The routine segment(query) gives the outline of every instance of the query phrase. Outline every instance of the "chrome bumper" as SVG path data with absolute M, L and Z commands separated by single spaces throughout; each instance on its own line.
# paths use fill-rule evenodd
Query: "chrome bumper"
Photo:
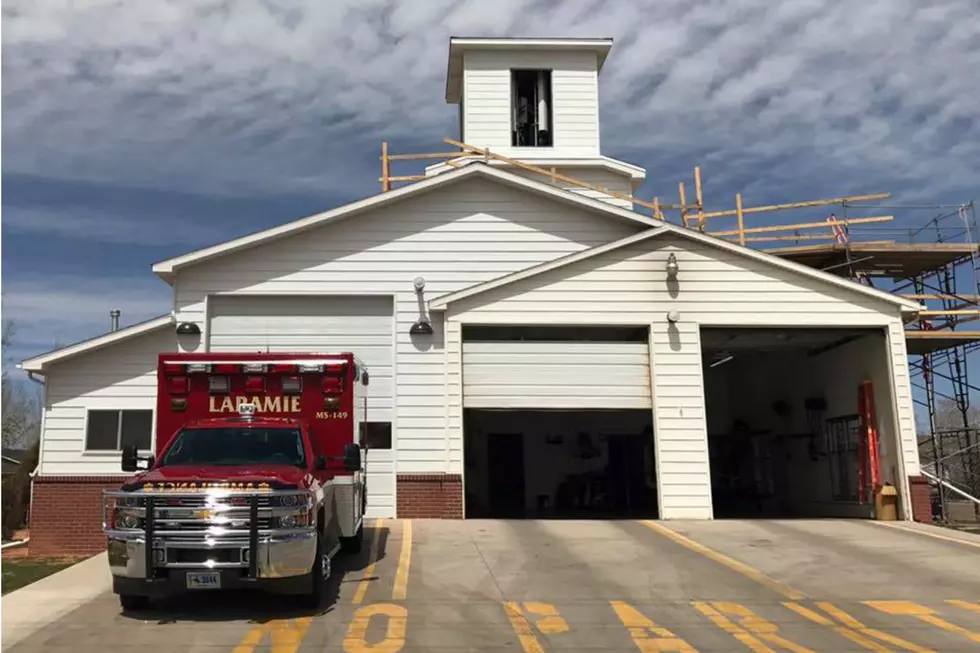
M 173 540 L 160 538 L 153 538 L 153 555 L 147 556 L 145 534 L 107 529 L 109 567 L 115 577 L 148 579 L 146 564 L 151 559 L 154 569 L 204 570 L 237 569 L 250 570 L 252 546 L 248 537 Z M 254 548 L 256 552 L 255 579 L 287 578 L 309 574 L 313 568 L 316 551 L 316 531 L 312 529 L 286 534 L 260 535 Z M 192 550 L 204 560 L 192 562 L 181 561 L 180 551 Z M 210 555 L 197 553 L 202 551 L 214 553 Z

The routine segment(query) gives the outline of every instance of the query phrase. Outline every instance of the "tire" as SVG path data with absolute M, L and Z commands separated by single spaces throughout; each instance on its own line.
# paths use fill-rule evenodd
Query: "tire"
M 148 609 L 150 606 L 150 601 L 148 596 L 140 595 L 119 594 L 118 596 L 121 607 L 125 611 L 139 611 Z
M 349 554 L 355 554 L 361 551 L 363 543 L 363 534 L 364 528 L 362 519 L 362 523 L 359 527 L 355 535 L 350 537 L 341 537 L 340 540 L 342 551 Z
M 324 561 L 322 536 L 318 533 L 316 543 L 316 550 L 313 568 L 310 574 L 311 587 L 309 592 L 300 596 L 300 601 L 303 607 L 314 610 L 319 608 L 325 594 L 326 583 L 326 579 L 324 575 Z

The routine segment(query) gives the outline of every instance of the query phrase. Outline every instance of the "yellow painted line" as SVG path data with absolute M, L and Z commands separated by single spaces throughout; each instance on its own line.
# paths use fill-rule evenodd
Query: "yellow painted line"
M 880 653 L 889 653 L 890 649 L 865 637 L 852 629 L 841 626 L 835 625 L 834 622 L 820 614 L 806 607 L 796 603 L 790 602 L 784 602 L 783 605 L 789 609 L 820 625 L 828 627 L 844 637 L 867 649 Z
M 407 589 L 411 559 L 412 535 L 412 522 L 406 519 L 403 523 L 402 546 L 395 578 L 393 593 L 393 599 L 398 600 L 404 600 L 407 595 Z
M 307 633 L 312 623 L 312 617 L 305 617 L 292 620 L 274 620 L 251 629 L 245 636 L 240 644 L 234 649 L 232 653 L 252 653 L 258 645 L 262 643 L 268 635 L 271 640 L 270 653 L 296 653 Z
M 516 635 L 524 653 L 544 653 L 544 649 L 534 634 L 530 624 L 524 616 L 518 603 L 514 602 L 505 602 L 504 609 L 510 623 Z
M 620 620 L 629 631 L 631 638 L 642 653 L 698 653 L 696 649 L 684 640 L 678 637 L 668 629 L 658 625 L 632 606 L 622 601 L 611 601 L 610 603 Z
M 551 604 L 539 602 L 524 602 L 524 609 L 529 613 L 541 615 L 541 619 L 536 620 L 535 626 L 542 634 L 557 634 L 567 632 L 569 627 L 565 619 L 561 617 L 556 607 Z
M 393 604 L 383 604 L 372 604 L 358 608 L 355 612 L 343 642 L 344 652 L 349 653 L 396 653 L 405 647 L 408 611 L 404 606 Z M 388 617 L 384 639 L 379 642 L 367 643 L 367 634 L 370 621 L 374 615 L 383 615 Z
M 790 600 L 803 600 L 807 598 L 805 594 L 768 576 L 744 563 L 733 559 L 708 547 L 688 538 L 661 524 L 650 520 L 643 520 L 643 524 L 655 531 L 691 550 L 699 553 L 783 595 Z
M 948 541 L 976 548 L 980 548 L 980 543 L 966 540 L 931 532 L 931 531 L 905 527 L 891 522 L 883 522 L 871 520 L 866 520 L 870 523 L 908 533 L 923 535 L 937 539 Z
M 369 557 L 369 563 L 365 570 L 364 575 L 359 583 L 352 601 L 353 604 L 357 605 L 361 604 L 365 596 L 370 582 L 373 577 L 378 555 L 379 537 L 379 533 L 384 520 L 377 518 L 371 542 Z
M 816 653 L 810 649 L 795 643 L 778 634 L 778 626 L 758 615 L 748 607 L 733 602 L 712 602 L 712 606 L 718 611 L 727 615 L 737 617 L 742 627 L 751 632 L 760 639 L 769 643 L 796 653 Z
M 828 602 L 818 602 L 817 606 L 822 609 L 842 623 L 846 624 L 861 640 L 852 636 L 846 635 L 854 641 L 873 650 L 880 651 L 889 649 L 876 648 L 877 644 L 871 642 L 872 646 L 868 645 L 862 636 L 869 636 L 892 644 L 912 653 L 936 653 L 936 652 L 880 630 L 867 627 L 861 622 L 847 613 Z
M 777 653 L 764 644 L 758 639 L 737 625 L 706 603 L 702 602 L 695 602 L 691 604 L 703 614 L 707 616 L 719 627 L 729 633 L 739 641 L 756 653 Z
M 886 614 L 895 615 L 912 616 L 924 622 L 949 632 L 955 633 L 980 644 L 980 633 L 976 633 L 965 628 L 942 619 L 935 610 L 909 601 L 864 601 L 865 604 Z
M 980 603 L 974 603 L 966 601 L 960 600 L 947 600 L 946 602 L 951 605 L 964 609 L 976 612 L 980 612 Z

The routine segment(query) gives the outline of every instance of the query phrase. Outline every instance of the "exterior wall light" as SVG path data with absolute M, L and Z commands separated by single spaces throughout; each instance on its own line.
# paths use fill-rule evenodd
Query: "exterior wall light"
M 197 323 L 189 322 L 183 322 L 177 326 L 176 331 L 177 335 L 200 335 L 201 333 L 200 327 Z
M 680 316 L 679 312 L 675 310 L 672 310 L 667 313 L 666 317 L 669 323 L 676 323 L 680 320 Z
M 414 279 L 413 283 L 416 293 L 420 293 L 424 290 L 425 284 L 425 279 L 420 276 Z
M 667 277 L 670 279 L 676 279 L 678 272 L 679 268 L 678 263 L 676 257 L 674 253 L 670 253 L 668 257 L 666 267 Z
M 433 327 L 428 321 L 420 319 L 411 326 L 409 332 L 410 335 L 433 335 Z

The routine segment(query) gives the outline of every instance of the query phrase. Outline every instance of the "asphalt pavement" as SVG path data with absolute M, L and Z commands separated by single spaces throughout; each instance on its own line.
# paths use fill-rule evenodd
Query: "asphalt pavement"
M 14 653 L 76 651 L 287 653 L 322 651 L 372 652 L 425 651 L 646 651 L 790 651 L 797 653 L 812 651 L 980 651 L 980 538 L 927 526 L 835 520 L 672 522 L 615 521 L 387 520 L 369 522 L 363 554 L 341 559 L 327 600 L 316 612 L 302 612 L 289 597 L 249 594 L 198 593 L 136 614 L 123 614 L 113 594 L 103 591 L 8 649 Z

